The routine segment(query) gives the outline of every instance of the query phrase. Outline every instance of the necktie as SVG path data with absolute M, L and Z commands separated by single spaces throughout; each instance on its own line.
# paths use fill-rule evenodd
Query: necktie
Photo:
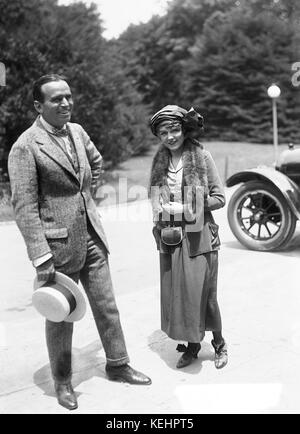
M 67 128 L 63 129 L 59 129 L 53 128 L 53 129 L 52 133 L 57 136 L 60 137 L 67 137 L 69 134 Z
M 53 128 L 52 130 L 52 134 L 57 137 L 66 138 L 68 138 L 68 140 L 64 141 L 63 146 L 65 151 L 70 158 L 71 160 L 76 173 L 78 173 L 79 170 L 78 159 L 74 144 L 67 128 L 63 129 L 59 129 Z
M 74 144 L 71 136 L 69 134 L 68 140 L 69 144 L 69 148 L 70 152 L 71 152 L 73 165 L 76 173 L 78 173 L 79 169 L 79 165 L 77 153 L 75 149 L 75 145 Z

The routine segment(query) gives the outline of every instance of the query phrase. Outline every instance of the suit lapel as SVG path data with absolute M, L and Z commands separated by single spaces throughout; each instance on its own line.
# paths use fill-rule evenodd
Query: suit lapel
M 64 151 L 59 144 L 52 141 L 49 135 L 42 125 L 38 118 L 34 124 L 35 130 L 35 138 L 36 142 L 40 144 L 40 151 L 45 154 L 66 170 L 73 175 L 78 183 L 78 179 L 74 169 L 69 159 Z

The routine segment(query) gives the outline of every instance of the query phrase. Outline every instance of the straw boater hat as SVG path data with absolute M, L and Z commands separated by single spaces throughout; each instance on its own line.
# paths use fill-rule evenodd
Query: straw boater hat
M 35 277 L 34 284 L 34 292 L 32 298 L 33 305 L 40 314 L 49 320 L 55 322 L 70 322 L 79 321 L 84 315 L 86 311 L 86 303 L 85 298 L 78 285 L 69 277 L 57 271 L 55 273 L 55 281 L 46 283 L 39 281 Z

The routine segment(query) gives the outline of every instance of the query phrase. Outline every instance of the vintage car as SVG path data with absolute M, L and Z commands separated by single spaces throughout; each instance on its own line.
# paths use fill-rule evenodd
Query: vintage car
M 290 143 L 288 148 L 280 154 L 274 167 L 261 166 L 236 173 L 226 180 L 226 185 L 230 187 L 241 184 L 233 193 L 228 204 L 228 210 L 227 214 L 229 225 L 234 235 L 243 245 L 252 250 L 267 251 L 281 250 L 287 246 L 294 233 L 297 221 L 300 217 L 300 148 L 296 148 Z

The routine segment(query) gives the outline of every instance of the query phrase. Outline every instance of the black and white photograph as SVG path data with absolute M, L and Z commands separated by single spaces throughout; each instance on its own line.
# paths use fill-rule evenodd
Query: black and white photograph
M 0 369 L 0 414 L 95 414 L 101 416 L 99 428 L 105 431 L 199 430 L 205 414 L 299 414 L 300 304 L 300 1 L 289 0 L 0 0 Z

